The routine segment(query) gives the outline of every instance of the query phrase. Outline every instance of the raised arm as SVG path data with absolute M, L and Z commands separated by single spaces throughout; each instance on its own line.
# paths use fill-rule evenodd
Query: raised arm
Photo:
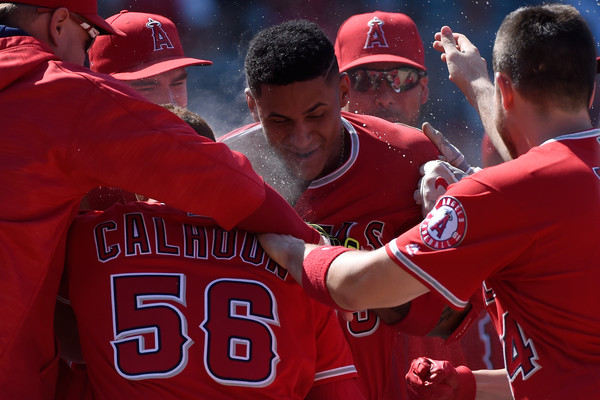
M 449 73 L 449 79 L 457 85 L 470 103 L 478 112 L 485 130 L 504 161 L 512 159 L 494 124 L 493 106 L 495 89 L 493 84 L 489 77 L 486 62 L 480 55 L 479 51 L 464 34 L 453 33 L 449 26 L 444 26 L 435 36 L 434 49 L 441 52 L 441 58 L 447 65 Z

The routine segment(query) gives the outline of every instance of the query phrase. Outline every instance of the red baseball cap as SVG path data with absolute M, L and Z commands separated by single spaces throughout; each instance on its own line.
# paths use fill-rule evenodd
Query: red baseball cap
M 415 67 L 426 71 L 424 60 L 424 47 L 416 26 L 412 19 L 403 13 L 390 13 L 377 11 L 371 13 L 357 14 L 346 20 L 339 28 L 335 43 L 335 50 L 341 73 L 361 65 L 377 62 L 392 62 Z
M 123 10 L 119 13 L 106 19 L 113 27 L 125 32 L 126 36 L 117 36 L 113 35 L 100 37 L 96 39 L 88 52 L 90 67 L 93 71 L 108 74 L 120 80 L 135 80 L 150 77 L 177 68 L 195 65 L 212 65 L 211 61 L 193 58 L 185 57 L 177 29 L 173 22 L 167 18 L 160 15 Z
M 18 3 L 26 4 L 55 9 L 63 7 L 67 8 L 69 11 L 80 15 L 100 29 L 100 34 L 106 34 L 123 35 L 123 33 L 117 29 L 115 29 L 101 17 L 97 14 L 97 0 L 19 0 Z

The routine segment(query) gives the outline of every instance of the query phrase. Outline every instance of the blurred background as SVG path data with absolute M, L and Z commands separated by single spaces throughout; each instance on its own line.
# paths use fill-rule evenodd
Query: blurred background
M 448 80 L 448 72 L 437 51 L 431 48 L 435 34 L 444 25 L 448 25 L 456 32 L 464 33 L 478 48 L 487 63 L 491 74 L 491 54 L 495 33 L 506 14 L 522 5 L 542 4 L 544 1 L 490 0 L 412 0 L 408 1 L 390 0 L 98 0 L 99 14 L 106 18 L 124 9 L 161 14 L 170 18 L 178 27 L 186 55 L 213 61 L 214 65 L 188 68 L 189 109 L 202 115 L 212 127 L 217 137 L 252 121 L 246 105 L 244 93 L 245 83 L 243 64 L 248 42 L 260 29 L 289 19 L 302 18 L 317 22 L 334 42 L 339 25 L 353 14 L 375 11 L 400 12 L 407 14 L 415 21 L 424 44 L 429 78 L 430 97 L 422 115 L 422 121 L 428 121 L 445 134 L 462 149 L 471 165 L 480 165 L 480 143 L 483 131 L 477 114 L 454 84 Z M 589 24 L 600 48 L 600 0 L 555 1 L 570 4 L 577 8 Z M 596 100 L 591 112 L 594 123 L 597 127 L 600 101 Z M 596 92 L 600 92 L 599 79 Z

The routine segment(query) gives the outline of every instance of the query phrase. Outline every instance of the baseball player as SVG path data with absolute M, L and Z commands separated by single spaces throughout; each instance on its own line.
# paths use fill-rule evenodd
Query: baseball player
M 337 322 L 334 310 L 309 299 L 287 272 L 271 261 L 260 247 L 255 235 L 239 230 L 226 231 L 210 222 L 207 218 L 189 214 L 155 202 L 129 202 L 110 207 L 104 212 L 97 211 L 78 215 L 71 227 L 67 242 L 66 292 L 76 316 L 82 352 L 90 379 L 93 398 L 195 399 L 364 399 L 356 383 L 356 372 L 348 346 Z M 72 340 L 61 344 L 64 351 L 74 353 Z
M 246 93 L 249 108 L 257 123 L 237 130 L 219 139 L 236 149 L 250 148 L 252 165 L 269 181 L 281 179 L 284 183 L 299 191 L 291 200 L 300 215 L 308 221 L 316 223 L 345 246 L 363 249 L 379 248 L 420 219 L 420 209 L 413 199 L 414 186 L 420 177 L 418 168 L 424 160 L 436 159 L 438 155 L 434 146 L 418 130 L 370 116 L 339 111 L 348 101 L 350 82 L 347 76 L 339 74 L 333 46 L 317 25 L 303 21 L 285 23 L 263 30 L 252 41 L 245 61 L 248 86 Z M 339 319 L 352 350 L 363 392 L 368 399 L 404 398 L 405 392 L 400 367 L 405 364 L 394 357 L 398 329 L 384 323 L 390 315 L 380 315 L 367 309 L 355 313 L 352 322 Z M 431 331 L 438 321 L 439 315 L 419 314 L 416 310 L 428 304 L 411 304 L 408 318 L 406 308 L 388 311 L 409 329 L 424 335 Z M 288 168 L 287 180 L 273 173 L 273 163 L 267 162 L 259 150 L 273 148 Z
M 169 202 L 174 206 L 210 217 L 225 229 L 238 225 L 251 231 L 288 231 L 318 241 L 319 234 L 303 222 L 289 205 L 253 171 L 247 159 L 240 154 L 231 152 L 225 145 L 200 138 L 187 124 L 167 110 L 144 99 L 124 84 L 106 75 L 93 73 L 82 66 L 86 49 L 98 35 L 118 32 L 98 16 L 96 0 L 32 0 L 0 4 L 0 117 L 2 124 L 0 147 L 0 183 L 3 189 L 0 216 L 2 290 L 0 296 L 0 394 L 9 399 L 43 399 L 53 397 L 56 378 L 57 357 L 53 331 L 53 308 L 63 267 L 62 257 L 67 229 L 85 192 L 99 185 L 116 186 Z
M 186 108 L 188 100 L 186 67 L 193 66 L 212 65 L 211 61 L 185 56 L 177 29 L 171 20 L 161 15 L 124 10 L 106 19 L 110 25 L 126 34 L 126 36 L 106 35 L 96 38 L 88 53 L 91 71 L 108 74 L 122 81 L 153 103 L 160 104 L 171 103 Z
M 263 246 L 275 260 L 285 260 L 284 265 L 314 298 L 347 309 L 387 307 L 403 303 L 429 291 L 436 293 L 455 309 L 462 309 L 474 291 L 483 289 L 485 303 L 504 347 L 505 370 L 502 375 L 480 370 L 459 381 L 470 381 L 469 390 L 461 391 L 462 385 L 447 385 L 444 379 L 457 373 L 437 373 L 453 369 L 429 362 L 415 366 L 415 370 L 425 382 L 414 381 L 416 390 L 448 389 L 447 398 L 474 399 L 476 391 L 495 390 L 493 394 L 520 399 L 595 398 L 600 377 L 600 319 L 597 312 L 600 300 L 596 285 L 600 275 L 597 265 L 600 254 L 594 222 L 600 220 L 600 130 L 592 128 L 588 108 L 593 95 L 596 69 L 596 44 L 587 24 L 573 6 L 555 4 L 519 8 L 505 18 L 497 34 L 493 52 L 495 99 L 493 106 L 496 126 L 515 160 L 482 170 L 452 185 L 422 222 L 381 249 L 370 252 L 352 251 L 336 246 L 312 248 L 288 236 L 266 235 L 260 239 Z M 454 37 L 449 27 L 443 27 L 437 37 L 445 51 L 447 62 L 472 56 L 471 45 L 462 34 Z M 487 83 L 474 81 L 470 90 L 475 92 L 476 86 Z
M 353 15 L 342 23 L 338 30 L 335 42 L 335 49 L 341 72 L 347 73 L 351 81 L 350 99 L 344 110 L 361 114 L 374 115 L 392 122 L 416 126 L 420 119 L 422 106 L 427 102 L 429 94 L 427 70 L 424 61 L 425 52 L 422 41 L 414 21 L 405 14 L 376 11 L 367 13 Z
M 341 72 L 348 74 L 351 83 L 348 104 L 344 109 L 354 113 L 374 115 L 392 122 L 418 126 L 422 107 L 428 100 L 429 90 L 424 47 L 416 25 L 410 17 L 404 14 L 376 11 L 352 16 L 342 23 L 336 36 L 335 49 Z M 461 340 L 450 343 L 439 338 L 399 334 L 398 342 L 400 355 L 407 361 L 401 368 L 407 371 L 413 358 L 426 355 L 433 358 L 450 360 L 457 365 L 464 364 L 474 368 L 500 368 L 503 364 L 501 347 L 488 314 L 481 308 L 481 316 L 471 323 L 473 328 L 467 330 Z M 426 203 L 439 186 L 439 179 L 437 185 L 423 187 L 428 190 L 424 195 Z M 447 151 L 436 138 L 431 138 L 444 155 Z M 449 161 L 458 162 L 453 156 Z M 434 160 L 425 164 L 430 167 Z M 424 126 L 426 134 L 429 126 Z

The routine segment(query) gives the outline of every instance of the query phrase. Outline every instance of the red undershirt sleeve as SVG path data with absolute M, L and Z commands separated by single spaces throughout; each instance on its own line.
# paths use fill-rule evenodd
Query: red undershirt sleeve
M 318 244 L 320 237 L 319 233 L 308 225 L 285 200 L 282 196 L 277 193 L 273 188 L 265 184 L 265 198 L 262 204 L 248 217 L 240 222 L 236 227 L 248 231 L 260 233 L 275 233 L 288 234 L 303 240 L 308 243 Z

